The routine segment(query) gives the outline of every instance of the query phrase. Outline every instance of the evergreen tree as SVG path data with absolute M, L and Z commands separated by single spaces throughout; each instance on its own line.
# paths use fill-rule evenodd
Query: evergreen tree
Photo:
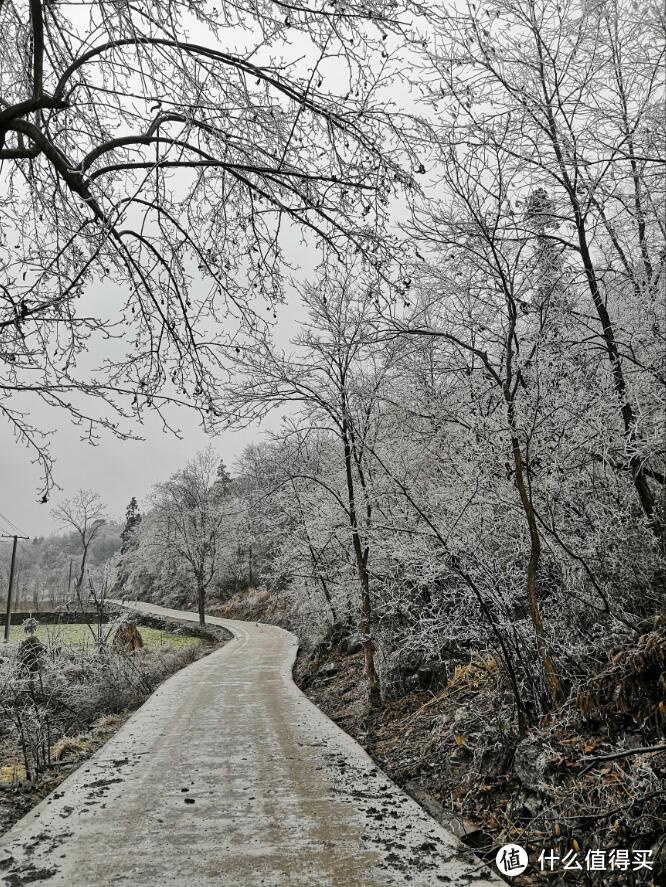
M 114 585 L 114 592 L 124 588 L 127 583 L 129 576 L 129 567 L 127 561 L 127 555 L 137 547 L 139 541 L 139 537 L 138 533 L 142 518 L 136 498 L 133 495 L 126 509 L 125 520 L 125 525 L 120 535 L 122 542 L 117 565 L 116 581 Z
M 128 505 L 126 511 L 125 527 L 121 533 L 122 546 L 121 547 L 121 555 L 126 554 L 136 543 L 137 532 L 142 518 L 138 506 L 136 498 L 133 496 Z

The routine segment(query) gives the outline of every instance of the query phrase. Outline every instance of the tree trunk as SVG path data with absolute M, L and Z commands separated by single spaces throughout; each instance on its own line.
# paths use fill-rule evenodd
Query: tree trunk
M 381 691 L 379 679 L 375 669 L 374 654 L 374 648 L 371 633 L 371 605 L 367 570 L 363 566 L 361 575 L 362 593 L 361 620 L 360 626 L 363 639 L 364 660 L 369 692 L 369 703 L 371 708 L 381 708 Z
M 199 623 L 201 627 L 205 626 L 205 590 L 203 584 L 200 582 L 198 582 L 197 587 L 197 599 L 198 605 Z
M 85 567 L 87 556 L 87 545 L 84 549 L 80 567 L 80 573 L 75 586 L 77 602 L 77 607 L 80 612 L 83 609 L 82 604 L 81 592 L 85 571 Z
M 318 577 L 333 619 L 333 624 L 338 623 L 338 615 L 335 607 L 332 600 L 326 581 L 322 575 Z
M 539 46 L 539 71 L 542 84 L 549 135 L 552 142 L 562 180 L 573 211 L 581 259 L 591 297 L 601 324 L 602 332 L 624 428 L 625 445 L 629 458 L 628 463 L 637 495 L 646 518 L 662 549 L 666 544 L 666 530 L 648 482 L 643 461 L 635 450 L 639 439 L 635 412 L 630 400 L 614 329 L 598 280 L 590 248 L 586 223 L 586 214 L 580 204 L 575 181 L 570 178 L 551 101 L 550 91 L 545 78 L 545 65 L 540 44 Z
M 530 614 L 537 640 L 537 645 L 550 697 L 555 706 L 564 704 L 565 698 L 560 681 L 550 654 L 539 609 L 537 595 L 537 571 L 541 553 L 540 538 L 534 512 L 523 474 L 521 449 L 517 437 L 512 435 L 512 446 L 516 477 L 516 482 L 522 505 L 526 515 L 530 536 L 530 556 L 527 573 L 527 589 Z
M 370 708 L 377 708 L 381 706 L 381 688 L 374 661 L 374 649 L 371 633 L 372 613 L 367 566 L 368 548 L 363 546 L 360 536 L 356 511 L 351 448 L 348 435 L 347 423 L 345 418 L 342 423 L 342 435 L 345 459 L 345 466 L 348 495 L 350 524 L 359 580 L 361 587 L 361 611 L 360 628 L 363 639 L 363 646 L 366 676 L 368 684 Z
M 587 241 L 587 237 L 583 221 L 578 219 L 578 209 L 576 217 L 581 255 L 589 288 L 602 328 L 602 332 L 612 373 L 614 386 L 620 407 L 628 456 L 628 464 L 641 507 L 648 521 L 652 531 L 663 549 L 666 542 L 666 530 L 663 523 L 644 469 L 643 461 L 636 449 L 639 439 L 636 416 L 630 401 L 619 351 L 612 322 L 599 288 Z

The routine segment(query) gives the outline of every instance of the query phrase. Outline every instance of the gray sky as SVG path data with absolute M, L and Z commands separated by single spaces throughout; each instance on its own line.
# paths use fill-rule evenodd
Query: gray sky
M 59 428 L 52 438 L 52 453 L 56 457 L 55 478 L 63 491 L 55 490 L 48 505 L 36 502 L 40 480 L 39 467 L 30 464 L 30 452 L 14 441 L 7 423 L 0 426 L 0 450 L 3 454 L 0 472 L 0 511 L 30 536 L 42 535 L 59 530 L 49 510 L 63 497 L 72 495 L 79 487 L 92 489 L 100 493 L 108 508 L 109 518 L 120 518 L 133 494 L 142 502 L 154 483 L 165 478 L 180 467 L 199 449 L 211 441 L 228 466 L 247 444 L 257 439 L 258 429 L 252 428 L 211 438 L 198 428 L 196 415 L 184 409 L 173 414 L 183 432 L 183 440 L 161 431 L 161 424 L 153 419 L 146 422 L 144 442 L 120 441 L 105 433 L 99 445 L 94 447 L 80 440 L 80 430 L 69 423 L 63 412 Z M 5 526 L 0 518 L 0 528 Z
M 163 430 L 159 417 L 146 415 L 144 425 L 134 429 L 146 439 L 142 441 L 120 441 L 102 430 L 99 444 L 95 446 L 81 440 L 81 429 L 71 423 L 67 413 L 46 408 L 36 397 L 15 397 L 13 406 L 29 412 L 33 423 L 44 429 L 56 429 L 51 439 L 51 451 L 56 460 L 54 476 L 61 489 L 52 492 L 49 504 L 39 503 L 40 466 L 31 464 L 31 452 L 14 440 L 9 423 L 0 423 L 0 512 L 30 537 L 58 532 L 60 528 L 50 513 L 52 507 L 81 488 L 97 491 L 108 506 L 108 517 L 120 520 L 131 497 L 136 496 L 142 506 L 152 486 L 183 466 L 194 453 L 211 443 L 230 468 L 245 446 L 259 439 L 263 430 L 277 426 L 281 413 L 272 414 L 261 429 L 258 425 L 213 436 L 205 435 L 199 425 L 198 415 L 192 410 L 174 408 L 168 413 L 171 423 L 182 431 L 182 440 Z M 296 330 L 301 308 L 295 296 L 279 309 L 275 340 L 285 347 Z M 313 248 L 311 256 L 303 254 L 303 246 L 299 243 L 302 270 L 318 258 Z M 121 297 L 117 292 L 98 290 L 91 302 Z M 0 533 L 13 531 L 0 517 Z M 97 353 L 94 362 L 99 363 L 105 355 Z
M 262 429 L 256 426 L 222 434 L 212 438 L 202 433 L 197 414 L 184 409 L 171 411 L 168 415 L 172 424 L 182 431 L 182 440 L 163 431 L 158 417 L 145 417 L 145 425 L 136 429 L 146 439 L 142 442 L 120 441 L 104 431 L 97 447 L 81 440 L 81 429 L 71 424 L 67 414 L 46 408 L 37 398 L 14 396 L 10 406 L 28 413 L 33 424 L 42 429 L 55 429 L 51 442 L 51 453 L 56 459 L 54 478 L 60 489 L 53 490 L 48 504 L 40 504 L 38 495 L 41 485 L 39 465 L 31 464 L 32 453 L 14 440 L 9 422 L 0 422 L 0 511 L 30 537 L 59 531 L 58 523 L 50 516 L 51 508 L 80 488 L 91 489 L 99 493 L 107 505 L 109 518 L 120 519 L 131 497 L 136 496 L 142 506 L 153 484 L 164 479 L 181 467 L 197 451 L 211 442 L 230 468 L 245 446 L 261 437 Z M 312 244 L 308 248 L 295 229 L 282 237 L 282 244 L 287 260 L 299 269 L 297 277 L 309 275 L 321 259 L 321 254 Z M 84 309 L 97 316 L 110 316 L 123 300 L 122 294 L 100 283 L 86 291 Z M 293 299 L 279 309 L 276 342 L 285 347 L 297 328 L 300 312 L 298 303 Z M 97 352 L 93 356 L 83 357 L 91 368 L 102 363 L 106 354 Z M 297 56 L 305 52 L 306 44 L 299 37 L 291 47 Z M 110 356 L 118 356 L 120 342 L 106 343 Z M 279 423 L 279 413 L 270 417 L 265 427 L 273 427 Z M 11 530 L 0 517 L 0 532 Z M 409 91 L 404 87 L 404 102 L 409 105 Z M 335 76 L 335 64 L 327 76 Z

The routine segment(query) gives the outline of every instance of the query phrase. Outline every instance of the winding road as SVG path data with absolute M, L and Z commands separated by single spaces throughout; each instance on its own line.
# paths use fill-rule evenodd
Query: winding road
M 300 692 L 290 677 L 298 642 L 292 634 L 274 626 L 209 618 L 210 623 L 223 626 L 234 636 L 226 645 L 169 678 L 104 746 L 0 840 L 0 883 L 13 886 L 31 883 L 83 887 L 132 884 L 136 887 L 220 885 L 231 887 L 367 887 L 501 884 L 495 876 L 381 772 L 363 750 Z M 196 621 L 196 615 L 145 604 L 131 604 L 146 613 Z

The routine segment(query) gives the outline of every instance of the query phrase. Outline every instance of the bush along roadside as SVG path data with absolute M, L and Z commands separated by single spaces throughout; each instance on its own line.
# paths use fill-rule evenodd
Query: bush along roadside
M 530 868 L 509 882 L 519 885 L 582 883 L 604 885 L 652 885 L 664 882 L 666 847 L 666 776 L 665 707 L 666 625 L 658 619 L 609 655 L 607 663 L 565 705 L 534 723 L 525 737 L 519 737 L 505 677 L 491 651 L 471 651 L 464 661 L 450 663 L 434 686 L 430 672 L 408 682 L 411 688 L 397 698 L 387 699 L 379 710 L 369 711 L 363 681 L 363 656 L 356 637 L 334 632 L 313 650 L 300 650 L 294 672 L 295 681 L 311 700 L 363 746 L 383 770 L 429 812 L 485 860 L 493 863 L 500 847 L 513 842 L 529 850 Z M 589 859 L 603 859 L 605 868 L 590 869 Z
M 60 644 L 57 633 L 42 641 L 35 636 L 35 620 L 26 620 L 26 638 L 19 643 L 8 644 L 0 652 L 0 833 L 6 830 L 44 797 L 109 738 L 164 680 L 185 666 L 208 654 L 228 637 L 224 630 L 206 629 L 128 612 L 115 611 L 115 617 L 93 647 Z M 163 631 L 191 636 L 194 643 L 179 646 L 145 647 L 141 637 L 141 627 L 148 625 Z

